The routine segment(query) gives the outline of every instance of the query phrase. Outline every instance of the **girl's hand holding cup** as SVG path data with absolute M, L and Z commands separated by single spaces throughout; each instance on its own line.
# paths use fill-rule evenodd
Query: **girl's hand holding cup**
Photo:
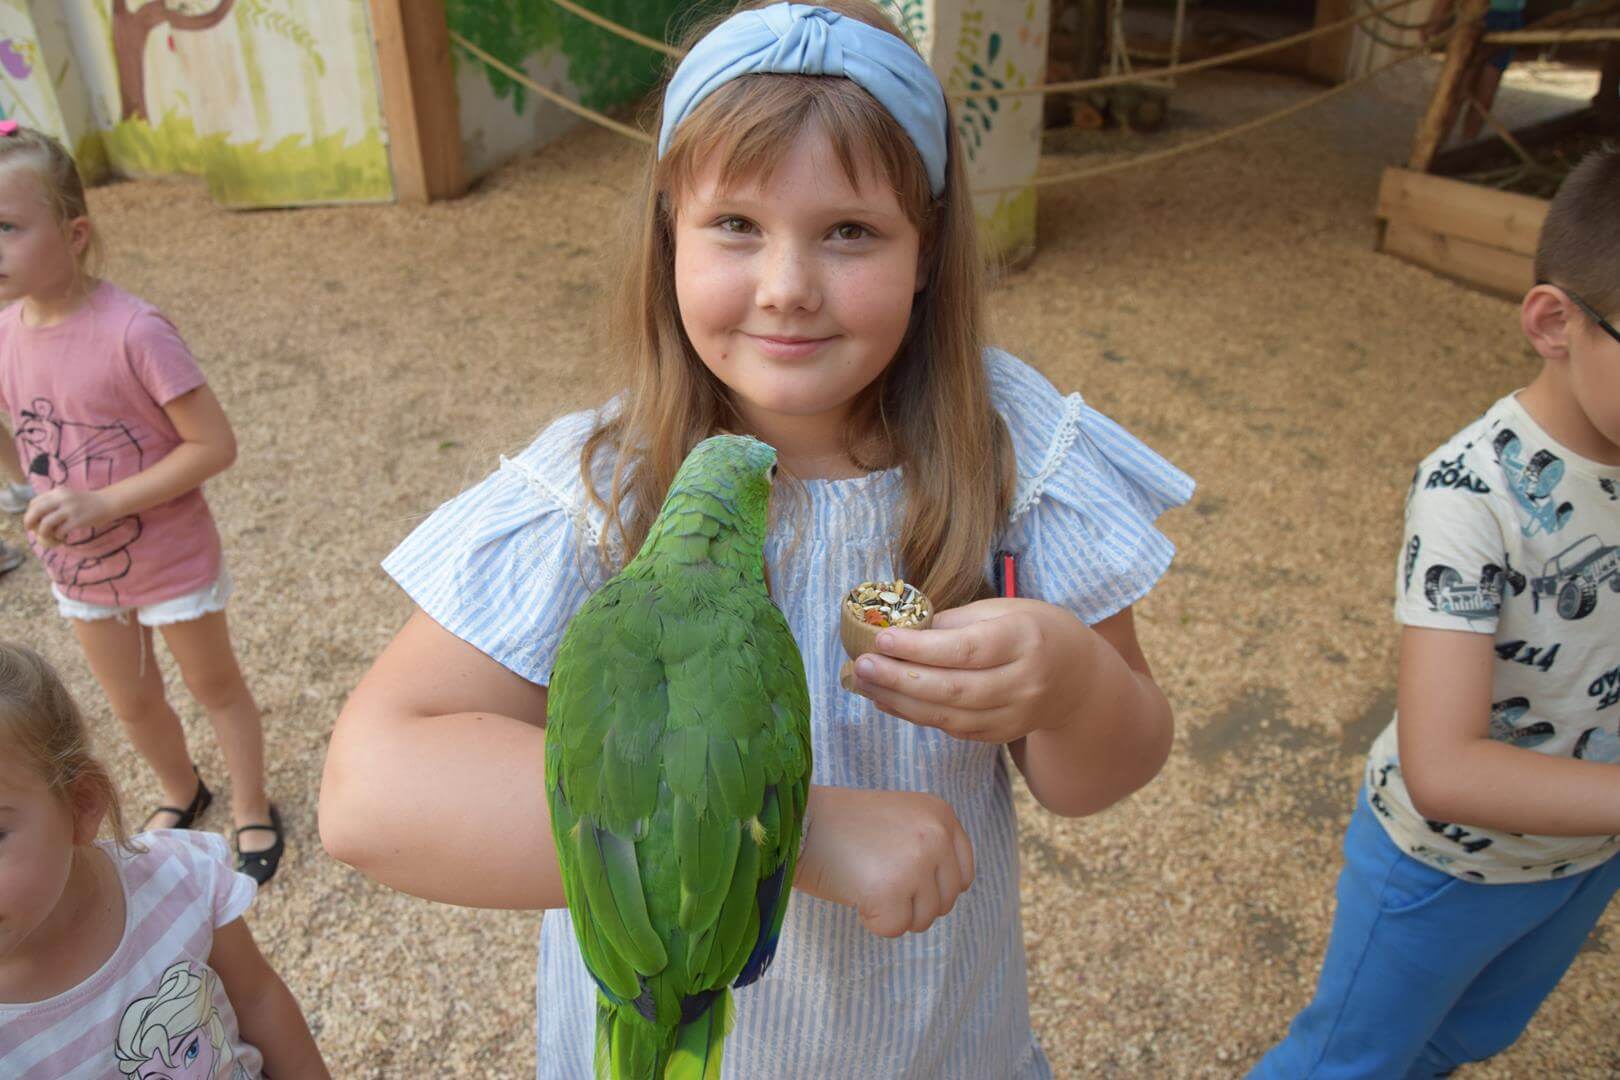
M 1097 635 L 1071 614 L 1044 601 L 996 597 L 935 614 L 930 629 L 886 629 L 875 635 L 873 650 L 856 659 L 850 689 L 871 699 L 882 711 L 919 725 L 938 728 L 957 738 L 998 743 L 1013 742 L 1037 730 L 1069 723 L 1075 703 L 1084 700 Z

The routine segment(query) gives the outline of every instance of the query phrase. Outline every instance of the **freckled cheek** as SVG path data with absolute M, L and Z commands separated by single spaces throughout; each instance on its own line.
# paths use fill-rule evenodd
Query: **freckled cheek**
M 914 274 L 903 266 L 897 270 L 828 275 L 828 292 L 836 298 L 840 321 L 845 327 L 872 337 L 899 338 L 904 333 L 914 296 Z
M 740 325 L 750 308 L 753 292 L 746 273 L 737 267 L 699 259 L 684 262 L 677 257 L 676 268 L 677 301 L 689 335 L 720 332 Z

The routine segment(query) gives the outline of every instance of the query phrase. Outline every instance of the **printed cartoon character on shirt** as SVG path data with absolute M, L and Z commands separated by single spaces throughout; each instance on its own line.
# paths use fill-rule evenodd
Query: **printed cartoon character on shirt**
M 64 485 L 76 471 L 90 490 L 105 487 L 121 477 L 113 476 L 114 452 L 134 447 L 137 457 L 137 471 L 144 466 L 139 442 L 125 424 L 91 425 L 58 418 L 52 401 L 37 397 L 21 414 L 23 421 L 15 435 L 24 469 L 29 476 L 43 478 L 45 491 Z M 84 588 L 105 585 L 116 591 L 116 582 L 129 574 L 132 563 L 128 550 L 142 532 L 140 516 L 130 514 L 96 529 L 79 530 L 69 535 L 64 543 L 48 550 L 41 556 L 64 594 L 76 598 Z
M 216 975 L 204 965 L 199 975 L 186 960 L 165 969 L 155 995 L 136 999 L 126 1009 L 121 1020 L 115 1051 L 120 1073 L 142 1080 L 251 1080 L 241 1065 L 236 1063 L 215 1004 Z

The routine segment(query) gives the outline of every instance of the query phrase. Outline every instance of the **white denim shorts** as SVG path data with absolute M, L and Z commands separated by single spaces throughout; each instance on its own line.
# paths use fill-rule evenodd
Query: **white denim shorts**
M 231 578 L 222 562 L 219 575 L 213 583 L 193 592 L 161 602 L 135 607 L 121 607 L 90 604 L 64 596 L 53 583 L 52 589 L 61 616 L 65 618 L 92 621 L 114 618 L 126 625 L 132 612 L 140 624 L 147 627 L 158 627 L 192 620 L 223 610 L 233 590 Z

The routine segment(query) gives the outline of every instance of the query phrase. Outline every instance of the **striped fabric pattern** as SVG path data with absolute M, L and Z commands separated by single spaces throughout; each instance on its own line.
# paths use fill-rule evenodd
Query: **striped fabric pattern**
M 1026 975 L 1019 907 L 1017 838 L 1007 758 L 999 747 L 967 742 L 881 714 L 867 700 L 841 691 L 836 674 L 844 658 L 835 626 L 841 594 L 861 581 L 897 576 L 889 550 L 903 515 L 899 473 L 887 470 L 851 480 L 811 481 L 773 528 L 766 553 L 778 598 L 805 659 L 813 710 L 815 784 L 931 792 L 951 803 L 975 845 L 976 883 L 928 932 L 887 941 L 865 930 L 852 910 L 799 893 L 791 901 L 776 961 L 762 980 L 735 994 L 737 1023 L 726 1049 L 724 1077 L 799 1076 L 983 1080 L 990 1076 L 1034 1080 L 1051 1074 L 1028 1023 Z M 601 515 L 585 507 L 577 453 L 595 418 L 586 412 L 561 419 L 500 470 L 440 508 L 382 564 L 422 609 L 447 629 L 526 679 L 545 685 L 566 621 L 602 579 L 584 539 L 601 533 Z M 996 405 L 1008 422 L 1019 463 L 1019 486 L 1006 544 L 1021 555 L 1020 592 L 1065 607 L 1094 623 L 1142 598 L 1168 567 L 1174 548 L 1152 525 L 1158 514 L 1189 499 L 1193 481 L 1078 397 L 1060 395 L 1042 375 L 1003 352 L 986 354 Z M 580 958 L 567 912 L 555 910 L 543 919 L 538 970 L 538 1077 L 560 1080 L 592 1075 L 595 989 Z
M 207 967 L 215 930 L 242 916 L 255 896 L 256 883 L 231 868 L 229 847 L 219 834 L 187 830 L 161 830 L 138 835 L 134 842 L 146 851 L 133 855 L 105 842 L 97 845 L 114 859 L 125 894 L 126 926 L 122 941 L 100 970 L 78 986 L 45 1001 L 24 1005 L 0 1005 L 0 1075 L 9 1080 L 101 1080 L 122 1075 L 116 1054 L 121 1022 L 134 1003 L 157 996 L 175 965 L 187 965 L 192 978 L 176 972 L 170 985 L 211 992 L 212 1007 L 222 1026 L 225 1042 L 216 1052 L 230 1066 L 216 1074 L 237 1079 L 258 1077 L 263 1063 L 259 1050 L 241 1039 L 234 1011 L 217 979 Z

